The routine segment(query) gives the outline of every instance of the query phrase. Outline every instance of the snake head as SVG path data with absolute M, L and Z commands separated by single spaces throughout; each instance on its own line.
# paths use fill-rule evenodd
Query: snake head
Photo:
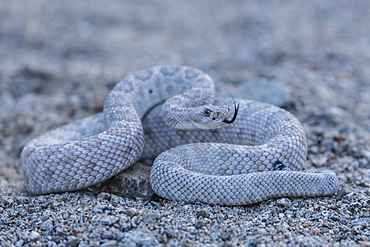
M 234 114 L 231 119 L 231 115 L 230 108 L 226 105 L 222 106 L 210 105 L 204 105 L 197 107 L 193 108 L 189 115 L 190 120 L 196 128 L 203 129 L 209 129 L 220 128 L 226 126 L 226 125 L 234 122 L 238 113 L 239 105 L 234 109 Z

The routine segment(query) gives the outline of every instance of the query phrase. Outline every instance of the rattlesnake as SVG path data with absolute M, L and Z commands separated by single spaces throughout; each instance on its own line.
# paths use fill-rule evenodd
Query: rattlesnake
M 211 204 L 230 205 L 241 205 L 255 203 L 271 198 L 281 197 L 316 196 L 332 195 L 338 188 L 338 179 L 333 171 L 315 169 L 302 171 L 306 163 L 306 139 L 302 126 L 294 116 L 281 108 L 267 104 L 248 100 L 236 100 L 240 105 L 239 114 L 237 106 L 231 110 L 227 107 L 234 103 L 229 99 L 214 99 L 214 84 L 210 77 L 202 71 L 187 66 L 156 66 L 130 75 L 116 85 L 108 96 L 102 113 L 87 117 L 49 132 L 29 142 L 22 151 L 21 156 L 26 187 L 32 194 L 44 194 L 58 192 L 79 190 L 101 182 L 115 175 L 135 163 L 140 157 L 145 160 L 151 160 L 158 155 L 154 162 L 150 177 L 151 186 L 158 195 L 173 200 L 188 202 L 200 201 Z M 165 104 L 156 106 L 166 100 Z

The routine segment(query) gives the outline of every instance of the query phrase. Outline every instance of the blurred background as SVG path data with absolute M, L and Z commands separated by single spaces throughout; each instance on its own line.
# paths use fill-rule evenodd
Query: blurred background
M 297 64 L 295 68 L 322 70 L 328 63 L 341 64 L 348 63 L 352 60 L 369 60 L 370 56 L 369 42 L 370 6 L 369 1 L 307 1 L 271 1 L 267 0 L 231 1 L 173 1 L 169 0 L 153 1 L 39 1 L 0 1 L 0 44 L 1 90 L 9 90 L 13 96 L 20 96 L 35 90 L 39 93 L 56 93 L 53 85 L 63 83 L 94 81 L 117 80 L 131 72 L 158 64 L 187 64 L 204 70 L 209 73 L 218 81 L 239 83 L 257 76 L 278 77 L 271 69 L 277 66 L 281 68 L 291 63 Z M 29 84 L 24 86 L 21 77 L 10 81 L 9 77 L 15 77 L 21 72 Z

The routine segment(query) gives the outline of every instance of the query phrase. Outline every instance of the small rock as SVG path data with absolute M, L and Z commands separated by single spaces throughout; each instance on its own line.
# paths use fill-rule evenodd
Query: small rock
M 335 196 L 336 201 L 337 200 L 340 200 L 348 193 L 345 189 L 341 188 L 337 193 Z
M 103 199 L 106 200 L 110 200 L 111 198 L 111 194 L 110 193 L 102 192 L 100 193 L 99 193 L 98 197 Z
M 272 233 L 277 233 L 277 230 L 272 226 L 268 227 L 266 229 L 267 232 Z
M 278 226 L 277 228 L 277 232 L 280 233 L 284 233 L 288 231 L 288 229 L 286 227 L 282 226 Z
M 143 232 L 150 232 L 146 224 L 142 222 L 141 222 L 136 226 L 136 230 Z
M 143 232 L 138 230 L 133 230 L 126 232 L 127 233 L 120 234 L 121 242 L 122 242 L 124 246 L 139 246 L 146 247 L 157 246 L 161 246 L 157 239 L 151 234 L 147 232 Z
M 24 241 L 22 240 L 20 240 L 16 242 L 15 245 L 17 247 L 25 246 L 24 245 Z
M 359 242 L 360 246 L 367 247 L 369 247 L 370 245 L 370 241 L 361 241 Z
M 185 211 L 191 211 L 193 207 L 192 205 L 188 204 L 185 205 L 181 208 Z
M 126 216 L 121 216 L 119 222 L 119 224 L 123 230 L 127 230 L 131 228 L 132 227 L 131 224 L 131 218 L 130 218 Z
M 370 150 L 366 150 L 364 149 L 360 151 L 362 152 L 361 153 L 363 157 L 370 161 Z
M 131 219 L 130 223 L 131 222 L 132 227 L 136 227 L 135 228 L 142 224 L 143 223 L 142 220 L 143 219 L 142 216 L 135 216 Z
M 204 209 L 200 209 L 196 211 L 196 216 L 200 217 L 200 216 L 204 218 L 209 218 L 211 214 L 210 213 L 208 209 L 206 208 L 202 208 Z
M 111 233 L 112 232 L 105 232 L 101 234 L 101 238 L 103 239 L 112 240 L 116 239 L 116 235 Z
M 194 227 L 197 229 L 201 229 L 205 224 L 203 220 L 199 220 L 195 222 Z
M 101 216 L 95 219 L 95 221 L 101 224 L 110 225 L 111 225 L 119 221 L 120 219 L 119 217 L 110 215 L 104 215 L 102 216 Z
M 58 245 L 56 243 L 52 241 L 49 241 L 47 242 L 41 246 L 51 247 L 55 247 Z
M 316 154 L 320 151 L 319 150 L 318 146 L 313 146 L 311 147 L 310 148 L 310 152 Z
M 354 235 L 350 232 L 346 232 L 348 233 L 345 233 L 345 237 L 348 239 L 354 239 Z
M 261 244 L 262 240 L 260 239 L 253 239 L 255 240 L 251 240 L 248 244 L 247 246 L 255 247 L 260 245 L 258 244 Z
M 337 242 L 341 240 L 343 237 L 342 235 L 336 235 L 335 237 L 334 235 L 334 240 Z
M 174 230 L 168 229 L 169 230 L 164 230 L 163 234 L 164 233 L 168 238 L 173 238 L 176 234 Z
M 100 245 L 102 247 L 113 247 L 118 246 L 118 244 L 116 240 L 112 240 L 108 241 Z
M 341 135 L 337 134 L 333 136 L 333 140 L 340 143 L 340 142 L 344 142 L 342 141 L 346 140 L 346 137 L 345 137 Z
M 339 221 L 340 223 L 344 225 L 347 224 L 348 220 L 343 218 L 342 217 Z
M 2 198 L 1 202 L 0 200 L 0 205 L 6 208 L 9 207 L 11 207 L 14 203 L 15 201 L 11 198 Z
M 74 236 L 70 236 L 68 239 L 68 241 L 66 243 L 67 246 L 75 247 L 78 246 L 81 241 L 80 239 Z
M 334 118 L 338 118 L 339 119 L 345 117 L 346 113 L 347 112 L 343 109 L 339 107 L 332 107 L 328 109 L 328 115 Z
M 227 241 L 225 240 L 230 240 L 232 235 L 231 232 L 232 231 L 224 231 L 226 232 L 222 232 L 221 235 L 222 240 Z
M 151 167 L 150 166 L 146 166 L 140 163 L 137 163 L 127 169 L 123 172 L 104 182 L 104 185 L 107 191 L 118 196 L 131 198 L 135 199 L 140 198 L 144 200 L 151 200 L 155 194 L 150 185 L 150 179 L 149 179 Z
M 30 242 L 35 241 L 39 238 L 40 234 L 35 231 L 30 231 L 32 232 L 23 232 L 19 233 L 19 238 L 20 238 L 26 242 L 26 243 Z
M 262 222 L 266 222 L 271 216 L 271 213 L 267 212 L 266 213 L 262 213 L 264 214 L 258 216 L 258 219 L 262 221 Z
M 368 218 L 358 218 L 360 219 L 356 219 L 351 222 L 352 226 L 361 226 L 369 222 L 370 219 Z
M 314 235 L 319 235 L 321 231 L 320 230 L 319 228 L 315 227 L 311 229 L 311 233 Z
M 287 207 L 291 206 L 292 203 L 291 200 L 290 200 L 287 198 L 280 198 L 282 199 L 278 199 L 276 202 L 276 203 L 278 206 Z
M 328 161 L 328 158 L 326 157 L 320 157 L 316 158 L 311 158 L 312 163 L 316 166 L 318 167 L 322 167 L 326 165 Z
M 131 208 L 127 209 L 121 212 L 123 213 L 130 217 L 131 217 L 135 216 L 139 214 L 137 209 L 135 208 Z
M 50 220 L 45 220 L 47 221 L 42 222 L 40 226 L 40 229 L 45 231 L 52 230 L 54 226 L 54 222 Z
M 159 218 L 160 220 L 160 215 L 156 213 L 145 213 L 143 216 L 143 222 L 147 224 L 153 224 L 158 221 Z

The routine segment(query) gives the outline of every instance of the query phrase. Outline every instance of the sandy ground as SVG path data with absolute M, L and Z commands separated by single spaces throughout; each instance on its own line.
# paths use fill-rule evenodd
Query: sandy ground
M 370 1 L 360 1 L 126 1 L 2 1 L 0 3 L 0 194 L 0 241 L 5 246 L 21 245 L 42 246 L 70 245 L 75 246 L 126 246 L 177 245 L 190 246 L 197 245 L 232 246 L 237 244 L 250 246 L 291 245 L 334 245 L 339 246 L 370 245 L 370 192 Z M 340 192 L 331 198 L 270 200 L 259 205 L 227 208 L 203 205 L 183 205 L 169 202 L 165 205 L 152 202 L 119 198 L 107 193 L 96 195 L 89 192 L 67 193 L 60 195 L 33 197 L 26 192 L 22 179 L 19 155 L 25 143 L 48 130 L 88 115 L 101 111 L 107 92 L 123 77 L 137 70 L 160 64 L 190 65 L 203 70 L 211 75 L 221 93 L 258 81 L 275 84 L 289 93 L 283 105 L 301 121 L 306 130 L 308 141 L 308 165 L 335 170 L 340 180 Z M 97 220 L 78 214 L 81 223 L 56 225 L 61 221 L 55 215 L 81 206 L 81 197 L 85 198 L 83 212 L 92 213 L 97 205 L 107 205 L 114 210 L 107 214 L 120 219 Z M 96 222 L 95 229 L 104 229 L 112 235 L 107 235 L 101 231 L 89 231 L 86 223 Z M 36 206 L 44 201 L 54 201 L 53 205 Z M 62 225 L 79 230 L 64 231 Z M 205 208 L 206 215 L 197 213 Z M 127 212 L 128 208 L 135 209 L 134 213 Z M 136 240 L 147 238 L 148 242 Z M 118 204 L 125 209 L 118 210 Z

